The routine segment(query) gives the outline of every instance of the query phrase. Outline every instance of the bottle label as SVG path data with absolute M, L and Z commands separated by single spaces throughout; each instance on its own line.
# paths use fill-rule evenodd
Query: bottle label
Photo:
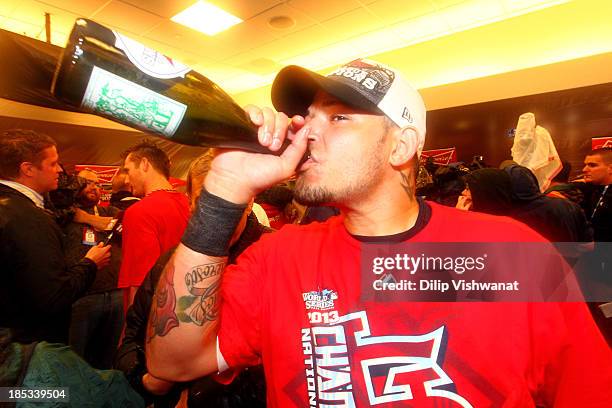
M 120 122 L 129 124 L 146 131 L 157 133 L 170 138 L 176 131 L 182 120 L 187 109 L 186 105 L 134 83 L 98 67 L 94 66 L 81 104 L 83 108 L 94 113 L 114 118 Z
M 116 37 L 115 46 L 124 51 L 131 62 L 141 71 L 150 76 L 163 79 L 170 79 L 184 76 L 191 68 L 156 51 L 147 47 L 140 43 L 130 38 L 113 31 Z

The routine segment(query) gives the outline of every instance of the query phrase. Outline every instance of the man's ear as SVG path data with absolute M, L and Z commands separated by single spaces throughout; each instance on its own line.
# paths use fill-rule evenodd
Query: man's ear
M 34 175 L 34 169 L 35 165 L 33 163 L 29 162 L 22 162 L 20 165 L 20 174 L 21 174 L 27 177 L 33 177 Z
M 407 127 L 403 129 L 398 129 L 394 135 L 395 143 L 389 159 L 390 164 L 395 167 L 399 167 L 407 163 L 417 152 L 418 145 L 416 132 L 412 127 Z
M 142 172 L 148 172 L 151 167 L 151 163 L 149 162 L 147 158 L 143 157 L 140 162 L 139 167 Z

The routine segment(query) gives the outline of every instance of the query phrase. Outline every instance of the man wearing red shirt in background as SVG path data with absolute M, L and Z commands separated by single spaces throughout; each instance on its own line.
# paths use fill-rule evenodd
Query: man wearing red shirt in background
M 118 288 L 124 289 L 124 299 L 125 311 L 132 302 L 137 289 L 160 255 L 177 245 L 186 226 L 189 216 L 189 203 L 186 195 L 174 190 L 168 179 L 170 174 L 170 162 L 166 153 L 154 144 L 149 142 L 143 142 L 129 149 L 123 154 L 125 171 L 132 186 L 134 195 L 143 199 L 126 210 L 123 220 L 122 245 L 123 258 L 119 275 Z

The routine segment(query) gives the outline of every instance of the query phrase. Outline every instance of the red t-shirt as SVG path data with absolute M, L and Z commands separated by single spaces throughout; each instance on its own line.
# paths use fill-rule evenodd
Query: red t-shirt
M 153 192 L 126 210 L 123 220 L 122 241 L 122 262 L 119 275 L 118 288 L 124 288 L 132 286 L 140 286 L 146 275 L 157 260 L 159 256 L 178 244 L 186 227 L 190 215 L 188 198 L 182 193 L 171 191 L 160 190 Z
M 340 216 L 321 224 L 317 223 L 302 227 L 290 226 L 264 237 L 245 251 L 236 264 L 228 267 L 223 277 L 221 323 L 218 339 L 220 352 L 229 367 L 249 366 L 262 361 L 265 369 L 269 404 L 276 407 L 336 406 L 461 407 L 604 407 L 612 400 L 612 357 L 583 303 L 455 303 L 399 302 L 376 303 L 360 301 L 360 242 L 346 232 Z M 508 218 L 467 212 L 431 204 L 431 219 L 408 241 L 429 242 L 540 242 L 544 239 L 524 225 Z M 323 312 L 306 305 L 310 299 L 324 299 L 328 302 Z

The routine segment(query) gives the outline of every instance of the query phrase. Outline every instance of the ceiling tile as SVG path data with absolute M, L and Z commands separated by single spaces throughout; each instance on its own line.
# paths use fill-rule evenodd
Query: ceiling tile
M 232 14 L 246 21 L 257 16 L 258 15 L 286 2 L 286 0 L 258 0 L 254 1 L 234 0 L 205 0 L 208 2 L 215 5 Z
M 302 13 L 290 8 L 285 5 L 278 5 L 260 14 L 253 18 L 235 26 L 228 30 L 219 34 L 214 37 L 215 44 L 221 47 L 219 51 L 215 53 L 215 57 L 226 62 L 230 59 L 246 52 L 250 52 L 261 47 L 267 47 L 265 53 L 258 56 L 262 58 L 269 58 L 274 59 L 274 49 L 270 48 L 275 41 L 296 32 L 306 29 L 315 25 L 316 21 Z M 293 27 L 281 30 L 273 28 L 268 24 L 269 19 L 275 16 L 283 16 L 287 15 L 294 19 L 295 23 Z M 239 57 L 241 63 L 246 63 L 245 59 Z M 278 53 L 286 50 L 277 49 Z
M 452 29 L 465 29 L 479 23 L 499 19 L 503 16 L 504 12 L 502 5 L 498 1 L 484 0 L 474 0 L 445 8 L 437 13 L 438 16 L 446 20 Z
M 360 8 L 325 21 L 322 24 L 330 39 L 334 39 L 336 41 L 354 37 L 358 35 L 376 30 L 384 26 L 382 20 L 372 15 L 369 11 L 364 8 Z
M 514 12 L 532 8 L 547 3 L 551 3 L 551 0 L 501 0 L 501 3 L 505 11 L 510 12 Z
M 262 18 L 255 18 L 236 25 L 229 29 L 218 34 L 214 37 L 215 41 L 221 42 L 237 47 L 237 52 L 245 51 L 257 46 L 267 43 L 274 40 L 279 37 L 278 33 L 269 26 L 266 19 Z
M 52 43 L 60 46 L 64 46 L 68 35 L 76 19 L 76 15 L 68 13 L 54 7 L 48 5 L 44 5 L 34 1 L 23 1 L 18 3 L 11 13 L 11 16 L 2 24 L 6 29 L 23 34 L 36 38 L 42 41 L 46 41 L 45 26 L 45 12 L 50 13 L 51 29 L 51 39 Z
M 429 14 L 424 16 L 423 16 L 396 24 L 389 27 L 391 29 L 401 38 L 406 41 L 407 45 L 426 40 L 441 35 L 450 31 L 450 26 L 447 21 L 441 18 L 436 14 Z
M 317 20 L 297 9 L 283 4 L 275 7 L 256 17 L 265 20 L 267 25 L 272 17 L 283 16 L 290 17 L 295 23 L 292 27 L 281 29 L 272 28 L 273 31 L 276 32 L 278 37 L 282 37 L 286 35 L 312 26 L 316 24 Z
M 250 62 L 259 58 L 266 58 L 277 62 L 327 46 L 330 42 L 330 38 L 326 31 L 322 26 L 316 25 L 291 34 L 285 37 L 255 48 L 247 52 L 239 54 L 224 61 L 226 63 L 235 66 L 241 66 L 249 64 Z
M 223 89 L 231 95 L 242 92 L 248 89 L 252 89 L 261 87 L 271 83 L 274 78 L 275 74 L 265 75 L 263 76 L 255 74 L 243 74 L 223 81 L 220 85 Z
M 44 6 L 49 5 L 54 7 L 59 10 L 75 15 L 75 19 L 79 17 L 88 17 L 97 10 L 101 8 L 109 0 L 41 0 L 36 2 Z
M 13 11 L 17 6 L 16 2 L 3 1 L 5 2 L 0 2 L 0 16 L 2 17 L 6 17 L 11 16 L 11 15 Z
M 2 21 L 2 28 L 8 31 L 34 38 L 44 41 L 44 25 L 37 25 L 15 19 L 11 19 L 7 18 Z
M 105 6 L 93 15 L 92 19 L 100 23 L 115 29 L 129 36 L 130 34 L 141 35 L 151 30 L 164 20 L 160 17 L 131 5 L 115 0 Z
M 319 49 L 313 50 L 308 53 L 297 54 L 293 57 L 286 60 L 280 61 L 285 65 L 293 64 L 303 66 L 315 70 L 320 70 L 347 62 L 354 59 L 361 58 L 366 58 L 371 56 L 391 49 L 395 49 L 403 44 L 403 40 L 389 30 L 374 31 L 354 38 L 344 40 Z
M 45 22 L 45 15 L 44 17 L 45 10 L 43 6 L 36 2 L 30 1 L 24 1 L 22 2 L 15 2 L 16 5 L 12 8 L 11 12 L 6 16 L 12 19 L 18 20 L 22 22 L 27 23 L 38 26 L 44 26 Z
M 254 73 L 260 75 L 265 75 L 278 72 L 282 67 L 282 66 L 270 58 L 261 57 L 250 60 L 238 67 L 250 73 Z
M 395 23 L 418 17 L 435 11 L 435 8 L 430 1 L 419 1 L 405 2 L 394 0 L 379 0 L 368 5 L 367 8 L 375 15 L 383 20 L 386 25 Z
M 216 42 L 223 45 L 228 48 L 234 48 L 234 52 L 229 54 L 230 56 L 238 53 L 243 52 L 270 42 L 278 38 L 278 33 L 267 24 L 267 19 L 258 17 L 236 25 L 230 29 L 220 33 L 213 38 Z
M 338 16 L 362 7 L 361 3 L 356 0 L 336 0 L 332 1 L 328 0 L 291 0 L 286 3 L 289 7 L 299 11 L 320 22 L 329 20 Z
M 243 52 L 230 57 L 223 60 L 221 63 L 234 67 L 238 67 L 256 59 L 261 58 L 266 54 L 259 51 L 260 49 L 258 46 L 258 48 L 248 51 Z
M 275 6 L 284 2 L 283 0 L 258 0 L 254 1 L 236 0 L 205 0 L 205 1 L 218 7 L 233 15 L 242 19 L 247 20 Z M 168 19 L 196 3 L 197 0 L 120 0 L 140 9 Z
M 434 4 L 437 9 L 441 9 L 445 8 L 462 3 L 468 3 L 472 0 L 429 0 L 430 2 Z M 493 1 L 497 1 L 495 0 L 490 0 Z
M 217 43 L 214 38 L 169 20 L 165 20 L 143 35 L 146 39 L 150 39 L 164 44 L 168 47 L 182 49 L 186 51 L 201 55 L 211 55 L 214 59 L 214 53 L 221 48 Z
M 195 3 L 197 0 L 174 0 L 170 1 L 164 0 L 120 0 L 123 2 L 131 5 L 144 11 L 147 11 L 155 15 L 169 19 L 181 11 Z
M 162 22 L 149 32 L 145 34 L 145 38 L 166 44 L 167 46 L 190 52 L 194 54 L 204 56 L 212 60 L 219 61 L 226 59 L 238 53 L 246 51 L 262 44 L 268 43 L 276 38 L 270 33 L 265 33 L 265 28 L 257 28 L 255 23 L 253 28 L 249 27 L 245 27 L 243 23 L 233 27 L 229 31 L 237 30 L 243 34 L 239 35 L 235 34 L 229 37 L 220 38 L 222 33 L 212 37 L 186 27 L 171 21 L 167 20 Z

